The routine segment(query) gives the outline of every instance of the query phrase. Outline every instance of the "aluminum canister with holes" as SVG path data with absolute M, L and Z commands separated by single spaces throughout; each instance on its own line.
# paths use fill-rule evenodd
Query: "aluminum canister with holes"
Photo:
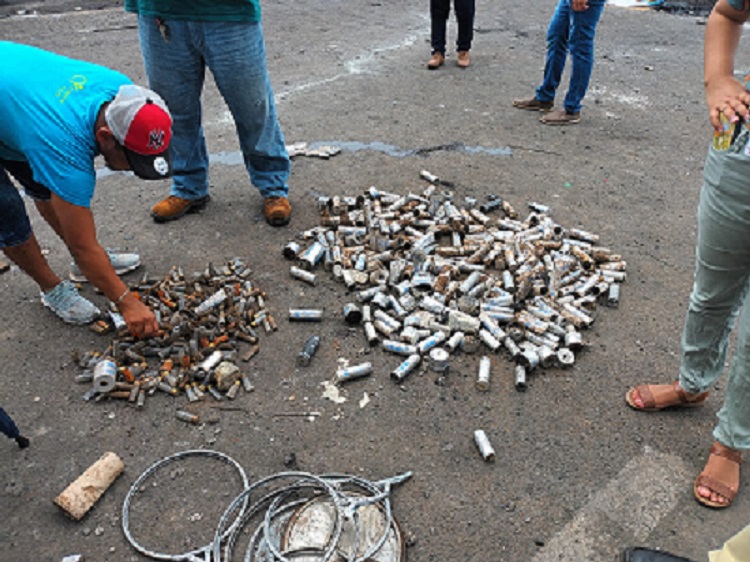
M 575 355 L 570 349 L 566 348 L 562 348 L 557 351 L 557 361 L 561 368 L 567 368 L 573 366 L 575 362 Z
M 488 356 L 482 356 L 480 360 L 477 378 L 475 385 L 477 389 L 484 392 L 489 390 L 490 386 L 491 361 Z
M 474 435 L 474 441 L 483 459 L 487 462 L 492 462 L 495 458 L 495 452 L 484 430 L 475 430 Z
M 290 273 L 292 277 L 303 281 L 313 286 L 317 286 L 317 278 L 315 274 L 309 271 L 299 268 L 293 265 L 290 269 Z
M 413 345 L 404 342 L 393 340 L 387 339 L 382 341 L 382 345 L 383 349 L 389 352 L 401 355 L 407 356 L 412 355 L 417 353 L 417 347 Z
M 323 317 L 323 310 L 319 309 L 289 309 L 289 321 L 306 322 L 320 322 Z
M 98 393 L 104 393 L 112 391 L 115 387 L 117 374 L 117 366 L 115 362 L 110 359 L 103 359 L 98 362 L 94 368 L 94 372 L 92 381 L 94 390 Z
M 421 355 L 415 354 L 410 356 L 395 369 L 391 372 L 390 377 L 394 382 L 401 382 L 418 366 L 421 361 Z
M 447 371 L 449 367 L 449 353 L 443 348 L 436 347 L 431 350 L 429 354 L 429 365 L 432 371 L 440 373 L 443 373 Z
M 438 331 L 431 336 L 423 340 L 417 344 L 417 346 L 419 353 L 423 354 L 427 352 L 431 349 L 442 343 L 446 338 L 446 333 L 442 331 Z
M 337 381 L 341 383 L 360 378 L 370 375 L 372 372 L 372 363 L 366 362 L 357 365 L 337 370 Z
M 474 334 L 478 332 L 480 328 L 480 321 L 475 317 L 457 310 L 450 310 L 448 317 L 448 326 L 451 331 L 460 331 L 466 333 L 470 333 Z

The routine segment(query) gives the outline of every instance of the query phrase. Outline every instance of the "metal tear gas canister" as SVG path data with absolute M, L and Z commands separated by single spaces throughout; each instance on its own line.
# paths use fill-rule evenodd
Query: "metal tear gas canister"
M 313 244 L 306 249 L 303 253 L 299 255 L 299 262 L 302 267 L 309 270 L 313 269 L 323 256 L 325 252 L 325 248 L 317 239 Z
M 479 341 L 477 337 L 470 334 L 466 334 L 461 340 L 461 350 L 465 353 L 470 354 L 477 353 L 479 346 Z
M 615 308 L 619 306 L 620 294 L 620 287 L 619 283 L 613 283 L 609 286 L 606 303 L 608 307 Z
M 483 459 L 487 462 L 492 462 L 495 458 L 495 452 L 484 430 L 475 430 L 474 435 L 474 441 Z
M 421 361 L 421 355 L 415 354 L 410 356 L 395 369 L 391 372 L 390 377 L 394 382 L 401 382 L 418 366 Z
M 527 375 L 525 367 L 519 364 L 515 366 L 514 371 L 515 388 L 519 391 L 525 391 L 528 385 L 527 380 Z
M 95 366 L 92 380 L 95 391 L 99 393 L 104 393 L 112 391 L 115 387 L 117 372 L 117 367 L 114 361 L 110 359 L 102 359 Z
M 356 325 L 360 324 L 363 318 L 363 314 L 361 309 L 353 303 L 347 303 L 343 309 L 343 314 L 345 322 L 350 325 Z
M 372 322 L 364 322 L 364 330 L 367 341 L 370 346 L 375 346 L 379 342 L 379 338 L 377 334 L 376 330 Z
M 480 360 L 478 373 L 476 383 L 476 388 L 481 391 L 488 391 L 490 386 L 491 359 L 487 356 L 482 356 Z
M 417 353 L 417 347 L 404 342 L 386 339 L 387 340 L 383 340 L 382 345 L 383 349 L 389 352 L 401 355 L 408 356 L 412 355 Z
M 444 347 L 452 354 L 462 343 L 464 339 L 465 335 L 463 332 L 456 332 L 445 342 Z
M 316 286 L 317 284 L 317 279 L 316 275 L 309 271 L 297 267 L 293 265 L 290 269 L 290 273 L 292 277 L 303 281 L 311 285 Z
M 320 336 L 313 335 L 308 338 L 304 344 L 302 349 L 298 355 L 297 360 L 298 365 L 303 366 L 308 366 L 318 349 L 320 344 Z
M 447 371 L 449 367 L 449 353 L 445 350 L 436 346 L 429 352 L 429 364 L 431 369 L 435 372 L 442 373 Z
M 353 366 L 338 370 L 337 373 L 337 381 L 340 383 L 364 377 L 370 375 L 372 372 L 372 365 L 369 361 L 358 365 Z
M 301 250 L 300 246 L 297 242 L 291 241 L 283 248 L 283 255 L 286 259 L 291 260 L 295 259 L 299 254 Z
M 557 351 L 557 360 L 559 365 L 563 368 L 571 367 L 575 362 L 575 355 L 570 349 L 562 348 Z
M 323 309 L 289 309 L 289 321 L 310 322 L 318 322 L 322 320 L 323 316 Z
M 226 300 L 227 296 L 223 288 L 222 288 L 195 308 L 194 312 L 197 316 L 206 313 Z
M 419 353 L 423 354 L 427 352 L 441 343 L 446 340 L 446 333 L 441 331 L 437 331 L 431 336 L 423 340 L 417 344 L 417 346 Z
M 479 339 L 488 347 L 494 352 L 497 352 L 501 345 L 501 342 L 496 339 L 489 331 L 483 329 L 479 331 Z
M 199 416 L 182 410 L 177 410 L 175 416 L 178 420 L 193 424 L 199 424 L 200 420 Z

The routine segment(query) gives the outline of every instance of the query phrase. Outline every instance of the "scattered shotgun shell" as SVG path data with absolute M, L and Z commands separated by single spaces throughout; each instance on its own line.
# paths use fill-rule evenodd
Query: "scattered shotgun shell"
M 313 286 L 317 286 L 317 278 L 315 274 L 297 267 L 293 266 L 290 269 L 290 273 L 292 277 L 303 281 Z
M 308 366 L 319 348 L 320 342 L 320 336 L 313 335 L 308 338 L 304 344 L 302 349 L 298 355 L 297 360 L 298 365 L 303 366 Z
M 178 420 L 189 423 L 194 424 L 199 424 L 200 420 L 199 416 L 182 410 L 177 410 L 175 415 Z
M 491 361 L 488 356 L 482 356 L 480 360 L 478 373 L 476 383 L 476 388 L 481 391 L 488 391 L 490 386 Z
M 483 459 L 487 462 L 492 462 L 495 458 L 495 452 L 484 430 L 475 430 L 474 435 L 474 441 Z
M 341 383 L 360 378 L 370 375 L 372 372 L 372 364 L 368 362 L 338 370 L 337 373 L 337 381 Z
M 320 322 L 323 317 L 323 310 L 313 309 L 289 309 L 289 321 L 308 322 Z
M 421 355 L 415 354 L 410 356 L 395 369 L 391 372 L 390 377 L 394 382 L 400 383 L 418 366 L 421 361 Z
M 515 388 L 519 391 L 525 391 L 528 385 L 527 382 L 526 368 L 522 365 L 516 365 L 514 369 Z

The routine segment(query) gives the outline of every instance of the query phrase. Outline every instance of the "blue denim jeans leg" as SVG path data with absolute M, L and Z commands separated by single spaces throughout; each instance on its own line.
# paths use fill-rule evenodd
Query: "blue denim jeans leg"
M 163 37 L 154 17 L 139 16 L 139 35 L 146 70 L 151 88 L 164 98 L 173 116 L 173 138 L 171 144 L 174 171 L 171 194 L 187 199 L 198 199 L 208 194 L 208 154 L 202 125 L 201 94 L 203 87 L 206 67 L 211 71 L 218 88 L 234 119 L 245 164 L 253 184 L 264 197 L 287 196 L 290 163 L 277 115 L 268 73 L 262 26 L 258 23 L 179 21 L 167 20 L 167 38 Z
M 564 101 L 564 107 L 568 112 L 577 113 L 581 111 L 581 103 L 587 91 L 593 67 L 594 57 L 594 42 L 595 32 L 605 4 L 605 0 L 589 0 L 587 10 L 577 12 L 572 9 L 571 0 L 560 0 L 547 30 L 547 51 L 543 81 L 536 91 L 536 99 L 547 102 L 553 101 L 563 73 L 568 51 L 571 51 L 572 67 L 569 88 Z

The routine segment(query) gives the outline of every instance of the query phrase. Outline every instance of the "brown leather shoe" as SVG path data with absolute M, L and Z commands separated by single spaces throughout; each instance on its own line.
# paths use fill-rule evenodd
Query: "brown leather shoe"
M 286 197 L 269 197 L 265 199 L 265 216 L 268 223 L 273 226 L 283 226 L 289 223 L 291 215 L 291 205 L 289 201 Z
M 445 58 L 443 54 L 439 52 L 435 52 L 430 59 L 427 64 L 427 68 L 431 70 L 435 70 L 444 64 Z
M 557 125 L 555 126 L 578 124 L 581 120 L 580 113 L 571 113 L 564 109 L 559 109 L 546 114 L 539 119 L 543 124 L 550 125 Z
M 470 66 L 470 56 L 469 51 L 458 51 L 457 65 L 462 68 L 466 68 Z
M 544 102 L 534 98 L 512 100 L 513 106 L 519 109 L 533 111 L 548 112 L 553 109 L 554 102 Z
M 210 194 L 198 199 L 192 200 L 171 195 L 153 206 L 151 210 L 151 215 L 156 223 L 161 223 L 177 219 L 188 213 L 194 213 L 203 209 L 210 199 Z

